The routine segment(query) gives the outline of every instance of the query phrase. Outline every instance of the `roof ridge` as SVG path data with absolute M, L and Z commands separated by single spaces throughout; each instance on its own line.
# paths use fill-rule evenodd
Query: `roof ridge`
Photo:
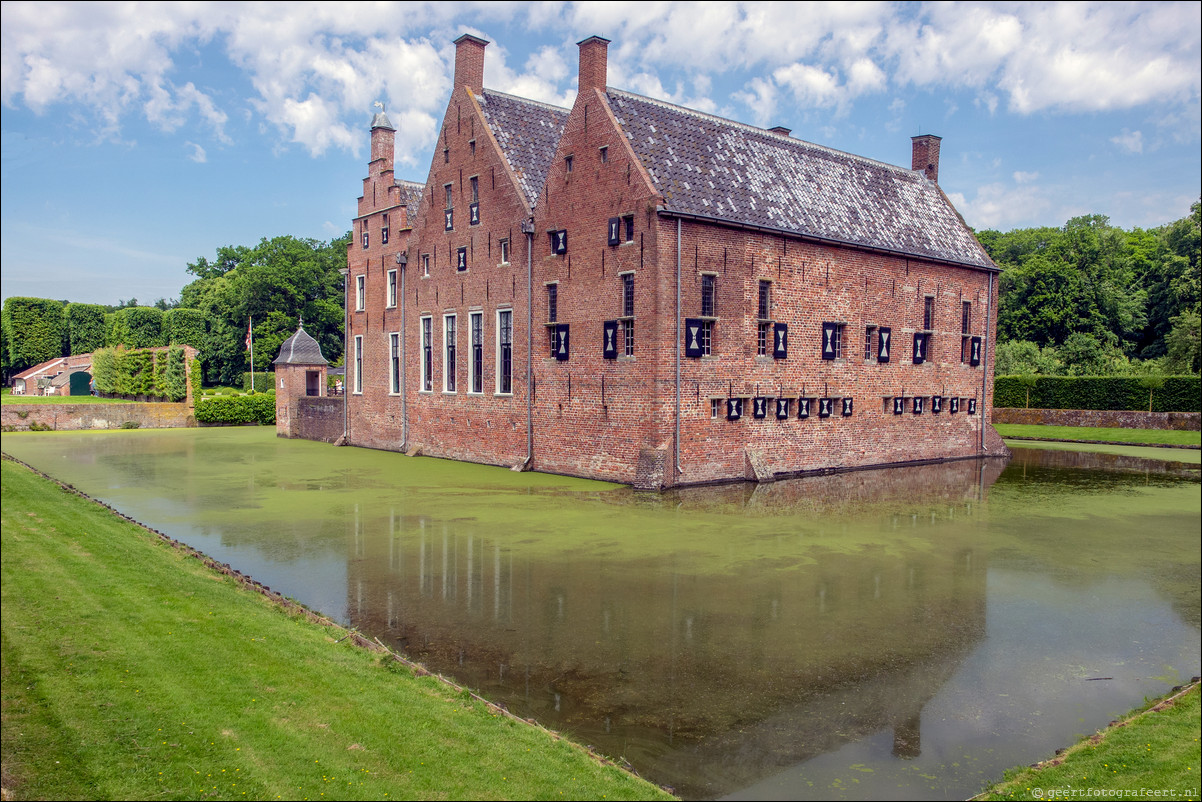
M 760 127 L 701 111 L 662 100 L 607 86 L 604 92 L 646 102 L 696 117 L 711 120 L 733 127 L 750 131 L 768 137 L 780 140 L 784 143 L 811 147 L 841 157 L 845 157 L 891 169 L 902 173 L 913 174 L 920 171 L 909 169 L 903 167 L 805 140 L 791 135 L 778 134 Z
M 559 111 L 570 115 L 571 109 L 552 104 L 523 97 L 487 88 L 483 88 L 480 94 L 492 94 L 531 105 L 538 106 L 550 110 Z

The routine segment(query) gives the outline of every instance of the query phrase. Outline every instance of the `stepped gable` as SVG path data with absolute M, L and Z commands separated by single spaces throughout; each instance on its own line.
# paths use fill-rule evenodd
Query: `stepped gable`
M 329 365 L 328 361 L 324 358 L 319 344 L 299 326 L 297 331 L 282 344 L 279 356 L 273 361 L 272 365 Z
M 530 207 L 534 208 L 544 184 L 569 115 L 569 110 L 485 89 L 477 98 L 492 132 L 520 185 Z
M 997 270 L 938 186 L 918 171 L 904 169 L 627 92 L 607 88 L 608 104 L 671 211 L 839 243 L 991 270 Z

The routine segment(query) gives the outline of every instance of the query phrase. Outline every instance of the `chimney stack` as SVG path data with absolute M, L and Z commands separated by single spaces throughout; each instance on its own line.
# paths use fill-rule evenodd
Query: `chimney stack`
M 912 171 L 923 171 L 927 178 L 933 182 L 938 183 L 939 160 L 941 137 L 931 134 L 912 136 Z
M 489 41 L 466 33 L 453 41 L 456 46 L 454 77 L 454 87 L 467 86 L 475 94 L 481 94 L 483 89 L 484 63 L 485 49 Z
M 579 49 L 579 68 L 578 89 L 581 94 L 590 89 L 600 89 L 604 91 L 607 85 L 607 47 L 611 40 L 596 36 L 592 36 L 578 43 Z
M 769 132 L 783 136 L 790 136 L 791 132 L 791 129 L 787 127 L 779 125 L 768 129 Z

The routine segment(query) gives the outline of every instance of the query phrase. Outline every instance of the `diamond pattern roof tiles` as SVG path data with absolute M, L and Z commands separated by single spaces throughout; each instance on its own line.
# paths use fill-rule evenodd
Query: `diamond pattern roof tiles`
M 670 210 L 886 251 L 991 269 L 996 268 L 940 189 L 922 174 L 633 94 L 609 89 L 606 94 L 613 112 Z
M 538 197 L 543 187 L 570 112 L 566 109 L 520 98 L 486 89 L 478 98 L 485 117 L 512 170 L 515 174 L 531 208 L 536 206 Z

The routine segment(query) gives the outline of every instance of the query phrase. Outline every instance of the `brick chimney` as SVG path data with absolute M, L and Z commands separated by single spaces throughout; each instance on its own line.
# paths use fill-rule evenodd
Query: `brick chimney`
M 779 135 L 784 136 L 789 136 L 791 133 L 791 129 L 787 127 L 778 125 L 768 129 L 769 132 Z
M 582 93 L 588 89 L 605 89 L 607 85 L 607 48 L 610 40 L 597 36 L 592 36 L 578 43 L 579 49 L 579 71 L 578 90 Z
M 927 178 L 933 182 L 938 183 L 939 160 L 941 137 L 929 134 L 912 137 L 912 171 L 923 171 Z
M 483 89 L 484 63 L 485 48 L 490 41 L 468 34 L 464 34 L 453 41 L 456 46 L 454 81 L 454 88 L 465 86 L 472 90 L 474 94 L 480 94 Z

